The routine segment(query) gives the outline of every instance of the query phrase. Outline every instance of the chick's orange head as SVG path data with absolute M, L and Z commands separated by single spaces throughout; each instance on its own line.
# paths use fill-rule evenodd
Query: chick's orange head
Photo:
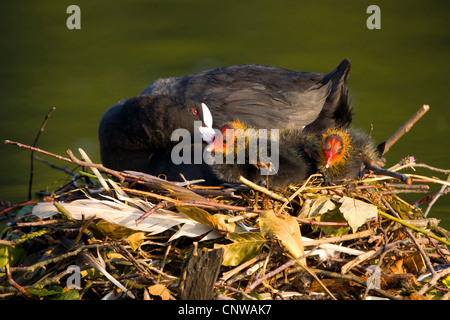
M 324 159 L 323 159 L 326 169 L 345 160 L 348 151 L 350 147 L 350 139 L 348 133 L 343 131 L 335 130 L 329 130 L 323 135 L 322 150 Z
M 214 137 L 213 142 L 208 145 L 208 148 L 210 151 L 219 152 L 226 154 L 227 148 L 233 148 L 234 143 L 236 139 L 236 130 L 241 129 L 245 129 L 242 123 L 238 122 L 229 122 L 224 125 Z

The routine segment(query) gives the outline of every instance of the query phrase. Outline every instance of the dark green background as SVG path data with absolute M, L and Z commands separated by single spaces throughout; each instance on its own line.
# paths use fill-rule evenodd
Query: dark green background
M 449 169 L 450 144 L 449 77 L 449 1 L 246 1 L 107 1 L 103 0 L 75 1 L 2 1 L 0 25 L 1 35 L 0 140 L 11 139 L 31 145 L 47 111 L 53 106 L 57 107 L 37 145 L 44 149 L 64 156 L 68 147 L 77 154 L 77 148 L 82 147 L 94 162 L 99 162 L 97 126 L 103 112 L 120 99 L 136 95 L 158 77 L 176 76 L 211 68 L 235 64 L 258 63 L 305 71 L 329 72 L 344 58 L 350 59 L 352 67 L 349 83 L 351 98 L 357 116 L 352 126 L 368 129 L 374 124 L 373 136 L 379 143 L 387 138 L 423 104 L 430 104 L 431 110 L 387 153 L 388 167 L 407 155 L 414 155 L 418 162 Z M 29 167 L 29 151 L 0 143 L 0 199 L 19 203 L 27 198 Z M 47 188 L 52 190 L 65 181 L 67 175 L 36 162 L 34 191 Z M 381 8 L 381 30 L 370 30 L 366 28 L 367 6 L 375 4 Z M 67 8 L 72 3 L 81 7 L 81 30 L 66 29 Z M 450 226 L 450 203 L 448 195 L 437 202 L 431 214 L 447 221 L 446 226 Z M 418 195 L 407 198 L 414 202 L 425 195 Z M 47 157 L 52 162 L 61 166 L 66 164 Z M 418 171 L 430 175 L 430 171 Z

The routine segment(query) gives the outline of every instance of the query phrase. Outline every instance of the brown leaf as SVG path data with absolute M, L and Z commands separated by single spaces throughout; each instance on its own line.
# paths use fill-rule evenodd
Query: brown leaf
M 125 239 L 129 244 L 133 251 L 136 251 L 141 245 L 144 242 L 145 238 L 145 233 L 143 232 L 136 232 Z
M 273 237 L 280 241 L 283 246 L 285 246 L 290 255 L 295 259 L 303 255 L 304 251 L 299 225 L 295 218 L 291 216 L 285 215 L 276 216 L 273 210 L 265 210 L 260 216 L 259 221 L 261 233 L 266 236 Z M 306 265 L 306 259 L 301 259 L 298 264 Z
M 205 210 L 201 209 L 201 208 L 190 206 L 176 206 L 177 210 L 192 219 L 200 223 L 211 227 L 215 229 L 226 231 L 228 231 L 226 229 L 220 226 L 216 218 Z
M 147 288 L 149 293 L 154 296 L 159 296 L 163 299 L 161 300 L 169 300 L 170 296 L 170 293 L 168 289 L 163 285 L 159 284 L 155 284 L 155 285 L 150 286 Z

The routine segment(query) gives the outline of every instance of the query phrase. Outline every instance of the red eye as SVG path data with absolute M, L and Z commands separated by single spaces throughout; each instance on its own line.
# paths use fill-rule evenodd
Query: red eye
M 197 115 L 198 114 L 198 110 L 196 108 L 192 108 L 191 110 L 194 115 Z

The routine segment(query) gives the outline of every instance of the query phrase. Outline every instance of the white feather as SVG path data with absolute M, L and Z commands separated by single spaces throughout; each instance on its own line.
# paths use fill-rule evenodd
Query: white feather
M 163 209 L 158 209 L 136 226 L 136 220 L 144 214 L 144 211 L 119 202 L 100 200 L 91 198 L 77 200 L 67 203 L 60 203 L 65 209 L 69 211 L 73 218 L 77 220 L 81 220 L 84 214 L 85 219 L 89 219 L 94 216 L 107 221 L 133 230 L 137 230 L 147 232 L 151 234 L 159 234 L 175 226 L 183 224 L 188 224 L 192 228 L 196 226 L 195 230 L 182 235 L 191 236 L 199 236 L 213 229 L 189 218 L 181 213 Z M 48 218 L 59 213 L 53 203 L 39 203 L 33 209 L 33 214 L 43 219 Z

